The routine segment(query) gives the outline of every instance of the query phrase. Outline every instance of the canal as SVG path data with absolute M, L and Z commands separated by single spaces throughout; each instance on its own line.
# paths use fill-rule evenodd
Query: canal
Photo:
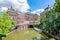
M 23 30 L 19 29 L 18 29 L 11 33 L 6 37 L 5 37 L 1 40 L 32 40 L 32 39 L 37 37 L 40 36 L 41 40 L 52 40 L 54 39 L 50 38 L 43 33 L 40 33 L 31 28 L 27 29 L 21 29 Z

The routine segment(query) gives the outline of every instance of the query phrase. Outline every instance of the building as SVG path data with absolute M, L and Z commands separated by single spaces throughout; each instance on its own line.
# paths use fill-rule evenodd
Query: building
M 12 27 L 17 29 L 18 27 L 22 28 L 26 28 L 24 29 L 28 28 L 27 24 L 25 24 L 25 15 L 20 12 L 16 12 L 12 7 L 10 8 L 8 8 L 7 12 L 10 18 L 14 20 L 15 22 L 15 27 Z
M 35 21 L 40 17 L 36 14 L 29 13 L 24 15 L 26 15 L 26 20 L 29 21 Z
M 31 24 L 32 26 L 36 25 L 35 21 L 36 23 L 36 20 L 40 20 L 40 16 L 36 15 L 38 14 L 27 13 L 29 14 L 25 14 L 25 18 L 28 23 L 29 21 L 28 25 L 30 26 Z
M 14 20 L 16 24 L 15 23 L 15 27 L 12 27 L 17 29 L 18 27 L 26 29 L 29 27 L 30 27 L 30 25 L 34 26 L 35 25 L 35 21 L 39 19 L 40 19 L 38 15 L 36 14 L 29 13 L 27 14 L 23 14 L 20 12 L 15 11 L 12 7 L 10 8 L 8 8 L 7 12 L 10 18 Z
M 40 27 L 38 28 L 42 29 L 43 28 L 41 22 L 42 18 L 44 22 L 45 18 L 46 19 L 45 13 L 50 10 L 49 4 L 48 7 L 45 8 L 43 12 L 40 13 L 40 26 L 39 24 Z
M 45 19 L 45 14 L 50 8 L 48 4 L 48 7 L 45 8 L 43 12 L 40 13 L 40 19 L 43 19 L 41 18 Z

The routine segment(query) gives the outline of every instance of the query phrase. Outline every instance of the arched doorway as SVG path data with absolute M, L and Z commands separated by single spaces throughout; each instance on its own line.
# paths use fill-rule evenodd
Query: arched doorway
M 33 28 L 33 25 L 29 25 L 29 28 Z

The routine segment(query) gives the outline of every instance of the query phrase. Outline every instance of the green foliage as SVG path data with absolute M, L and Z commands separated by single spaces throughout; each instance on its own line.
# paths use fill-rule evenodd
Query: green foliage
M 10 28 L 14 25 L 14 21 L 11 19 L 9 17 L 7 13 L 7 12 L 4 11 L 3 14 L 3 16 L 0 16 L 0 34 L 2 34 L 6 35 L 9 31 Z
M 36 20 L 35 22 L 37 27 L 38 26 L 40 25 L 40 20 Z
M 60 12 L 60 0 L 56 0 L 54 7 L 55 12 Z
M 44 19 L 42 18 L 41 22 L 44 30 L 48 30 L 52 31 L 56 30 L 54 31 L 60 30 L 60 13 L 56 12 L 52 9 L 50 10 L 45 13 L 45 18 L 47 19 Z M 53 30 L 53 28 L 54 28 L 54 29 Z
M 44 30 L 56 31 L 60 30 L 60 0 L 56 0 L 56 1 L 53 8 L 46 12 L 45 15 L 45 19 L 42 18 L 41 20 L 41 24 L 42 24 Z M 53 28 L 54 28 L 54 29 L 53 30 Z

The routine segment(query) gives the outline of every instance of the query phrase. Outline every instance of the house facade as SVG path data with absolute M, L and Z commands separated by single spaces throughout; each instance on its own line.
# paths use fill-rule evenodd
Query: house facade
M 9 16 L 9 17 L 15 21 L 15 27 L 12 27 L 17 29 L 18 27 L 21 28 L 27 29 L 28 27 L 27 23 L 26 25 L 25 22 L 25 15 L 20 12 L 16 12 L 12 7 L 10 8 L 8 8 L 7 12 Z
M 50 8 L 48 4 L 48 7 L 45 8 L 43 12 L 40 13 L 40 19 L 43 19 L 41 18 L 45 19 L 45 14 Z
M 27 25 L 31 25 L 35 26 L 36 24 L 36 20 L 39 20 L 40 18 L 41 17 L 36 14 L 28 13 L 29 14 L 25 14 L 25 18 L 27 22 L 28 20 L 29 24 Z
M 35 25 L 35 21 L 39 19 L 40 19 L 38 15 L 29 13 L 28 14 L 24 14 L 20 12 L 16 12 L 12 7 L 10 8 L 8 8 L 7 12 L 10 18 L 14 20 L 15 22 L 15 26 L 13 28 L 17 29 L 18 27 L 21 28 L 27 29 L 29 26 L 29 25 L 33 25 L 34 26 Z

